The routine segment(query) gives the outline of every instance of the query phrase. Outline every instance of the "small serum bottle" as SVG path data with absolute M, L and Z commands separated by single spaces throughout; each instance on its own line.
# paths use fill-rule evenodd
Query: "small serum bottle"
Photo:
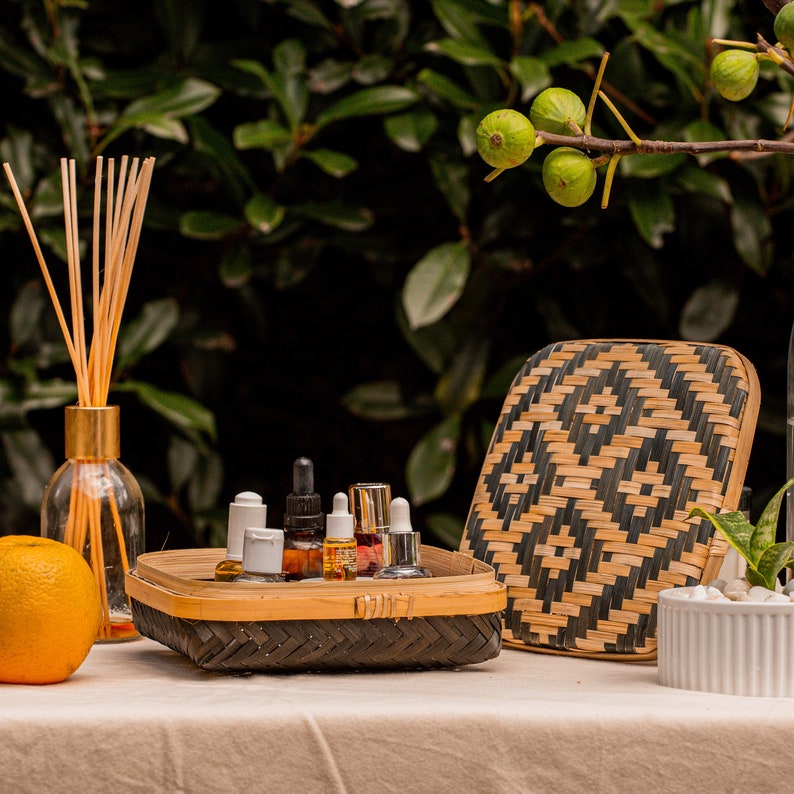
M 389 530 L 389 510 L 391 499 L 391 486 L 387 483 L 358 483 L 349 486 L 348 492 L 351 512 L 355 518 L 354 531 L 357 549 L 358 576 L 373 576 L 383 564 L 382 542 L 383 534 Z
M 254 527 L 246 527 L 244 533 L 242 564 L 242 572 L 232 580 L 236 582 L 251 582 L 268 583 L 285 582 L 285 578 L 282 572 L 283 562 L 284 534 L 282 530 L 278 529 Z
M 433 576 L 430 570 L 421 566 L 420 553 L 420 533 L 413 530 L 410 518 L 410 507 L 408 501 L 400 496 L 391 501 L 390 508 L 391 522 L 389 532 L 383 536 L 384 565 L 373 577 L 378 580 L 385 579 L 424 578 Z
M 233 503 L 229 507 L 226 558 L 216 566 L 214 574 L 215 581 L 231 581 L 242 572 L 242 562 L 244 531 L 246 527 L 266 527 L 267 508 L 259 494 L 248 491 L 237 494 Z
M 354 519 L 348 510 L 348 496 L 343 492 L 337 492 L 333 500 L 333 512 L 326 517 L 326 532 L 323 544 L 323 579 L 327 581 L 348 581 L 357 579 L 357 560 L 356 543 L 354 535 Z
M 293 466 L 293 490 L 286 498 L 286 511 L 284 515 L 284 571 L 288 581 L 322 577 L 323 559 L 324 515 L 321 509 L 321 497 L 314 489 L 314 473 L 313 462 L 308 458 L 302 457 L 295 460 Z

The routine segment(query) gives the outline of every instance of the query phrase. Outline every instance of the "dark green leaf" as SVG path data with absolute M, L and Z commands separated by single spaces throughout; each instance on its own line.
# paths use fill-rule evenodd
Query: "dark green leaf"
M 576 67 L 584 61 L 591 59 L 600 59 L 604 52 L 604 47 L 594 39 L 586 37 L 565 41 L 542 53 L 539 57 L 547 66 L 551 68 L 562 65 Z
M 659 249 L 664 246 L 664 234 L 671 232 L 675 229 L 675 214 L 673 202 L 669 195 L 658 190 L 657 186 L 638 185 L 629 192 L 628 201 L 631 217 L 637 230 L 643 238 L 652 248 Z
M 354 414 L 371 420 L 384 421 L 390 421 L 426 415 L 433 409 L 432 399 L 426 398 L 413 399 L 409 404 L 403 397 L 399 385 L 396 381 L 377 381 L 358 385 L 351 390 L 343 397 L 343 404 Z
M 416 110 L 386 117 L 384 124 L 388 136 L 395 144 L 406 151 L 415 152 L 421 151 L 438 127 L 438 120 L 434 114 L 425 110 Z
M 256 193 L 246 204 L 244 208 L 245 217 L 249 224 L 263 234 L 269 234 L 280 225 L 284 218 L 284 207 L 275 202 L 270 196 L 262 193 Z
M 683 339 L 696 341 L 713 342 L 732 324 L 739 304 L 739 295 L 737 287 L 721 279 L 713 279 L 691 293 L 683 308 L 679 326 L 679 331 Z
M 412 268 L 405 282 L 402 293 L 402 303 L 411 329 L 417 329 L 435 322 L 445 315 L 459 299 L 468 278 L 471 262 L 469 249 L 463 242 L 448 242 L 435 247 L 429 251 Z
M 233 141 L 236 148 L 242 150 L 257 148 L 269 150 L 276 146 L 280 146 L 291 143 L 292 138 L 291 133 L 279 123 L 268 119 L 254 122 L 247 122 L 237 126 L 233 132 Z
M 760 274 L 766 273 L 773 261 L 772 229 L 770 219 L 764 208 L 757 202 L 744 197 L 738 197 L 731 207 L 730 215 L 735 247 L 744 262 L 755 271 Z
M 13 474 L 15 487 L 23 502 L 38 511 L 41 505 L 43 487 L 51 478 L 58 466 L 39 436 L 33 429 L 6 431 L 1 434 L 6 461 Z M 31 527 L 31 534 L 39 534 L 39 526 Z
M 460 418 L 453 416 L 442 421 L 422 438 L 410 453 L 406 469 L 406 479 L 410 495 L 410 501 L 415 506 L 419 506 L 439 497 L 447 491 L 454 476 L 456 465 L 456 455 L 460 432 Z
M 237 288 L 248 282 L 252 271 L 250 250 L 248 246 L 243 244 L 237 244 L 227 249 L 222 257 L 219 269 L 219 275 L 224 286 L 231 288 Z
M 548 65 L 538 58 L 530 56 L 519 55 L 513 58 L 510 63 L 510 71 L 519 82 L 521 86 L 521 101 L 526 103 L 544 89 L 552 85 L 552 76 Z
M 161 345 L 168 337 L 179 321 L 179 305 L 172 299 L 164 298 L 147 302 L 143 307 L 138 317 L 128 324 L 122 327 L 118 343 L 118 369 L 123 370 L 137 362 L 144 356 Z
M 479 102 L 470 92 L 447 77 L 429 68 L 424 68 L 417 74 L 417 82 L 425 87 L 441 98 L 460 108 L 474 109 L 479 107 Z
M 320 129 L 332 122 L 347 118 L 386 114 L 403 110 L 416 102 L 420 98 L 415 92 L 407 88 L 396 86 L 383 86 L 363 89 L 336 102 L 318 116 L 315 123 L 316 128 Z
M 358 166 L 357 161 L 352 157 L 344 153 L 322 148 L 323 149 L 304 150 L 301 154 L 301 156 L 311 161 L 327 174 L 336 178 L 342 178 L 355 171 Z
M 470 198 L 469 171 L 465 164 L 458 160 L 442 159 L 438 157 L 431 157 L 430 164 L 435 184 L 444 196 L 450 208 L 455 216 L 461 223 L 465 223 L 469 206 Z
M 212 211 L 196 210 L 186 212 L 180 217 L 179 226 L 181 234 L 188 238 L 204 240 L 219 240 L 237 231 L 240 227 L 241 223 L 238 218 Z
M 674 176 L 675 183 L 684 190 L 689 193 L 701 194 L 727 204 L 732 203 L 732 196 L 729 182 L 716 174 L 694 166 L 686 165 L 677 170 Z
M 215 419 L 213 413 L 195 400 L 183 394 L 163 390 L 151 384 L 138 381 L 128 380 L 114 386 L 114 391 L 120 391 L 133 393 L 147 406 L 175 427 L 185 432 L 191 431 L 206 434 L 214 439 L 216 435 Z
M 444 415 L 461 415 L 479 399 L 488 361 L 489 339 L 478 336 L 471 336 L 461 347 L 453 359 L 452 363 L 439 380 L 435 392 L 435 397 Z
M 436 54 L 443 55 L 458 63 L 468 66 L 486 66 L 503 67 L 507 65 L 503 59 L 486 47 L 446 38 L 425 44 L 427 50 Z
M 327 226 L 351 232 L 362 232 L 371 226 L 374 220 L 372 212 L 368 208 L 357 207 L 336 203 L 330 203 L 325 205 L 313 204 L 295 205 L 289 209 L 297 215 L 317 221 Z
M 688 155 L 682 153 L 664 154 L 649 154 L 635 155 L 623 157 L 620 162 L 620 171 L 623 176 L 650 179 L 655 179 L 660 176 L 673 172 L 688 160 Z

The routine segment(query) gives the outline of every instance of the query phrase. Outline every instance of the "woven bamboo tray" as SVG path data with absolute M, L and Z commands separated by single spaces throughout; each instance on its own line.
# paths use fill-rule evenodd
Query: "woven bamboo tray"
M 150 553 L 139 556 L 136 569 L 127 573 L 126 584 L 136 628 L 142 634 L 185 655 L 202 668 L 217 671 L 271 672 L 372 669 L 412 669 L 454 667 L 482 662 L 497 656 L 501 649 L 501 618 L 506 605 L 506 585 L 497 581 L 492 566 L 461 553 L 423 545 L 422 562 L 434 574 L 430 579 L 344 582 L 234 583 L 213 581 L 214 566 L 224 558 L 225 549 L 193 549 Z

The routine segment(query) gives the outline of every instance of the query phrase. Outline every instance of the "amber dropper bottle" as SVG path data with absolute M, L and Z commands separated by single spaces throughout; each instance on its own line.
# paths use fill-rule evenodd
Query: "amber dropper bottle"
M 354 535 L 354 519 L 348 510 L 348 496 L 343 492 L 339 492 L 334 496 L 333 505 L 333 512 L 327 516 L 326 533 L 323 545 L 323 578 L 327 581 L 356 580 L 357 576 L 357 554 L 356 541 Z
M 226 558 L 216 566 L 214 574 L 215 581 L 231 581 L 242 572 L 242 563 L 244 532 L 246 527 L 266 527 L 267 508 L 260 495 L 253 492 L 242 492 L 236 495 L 234 502 L 230 504 L 228 521 Z
M 284 570 L 287 581 L 295 581 L 307 578 L 317 578 L 322 576 L 323 565 L 324 514 L 321 510 L 321 497 L 314 489 L 314 470 L 313 463 L 308 457 L 300 457 L 293 462 L 293 491 L 287 495 L 283 526 L 285 536 L 284 543 Z

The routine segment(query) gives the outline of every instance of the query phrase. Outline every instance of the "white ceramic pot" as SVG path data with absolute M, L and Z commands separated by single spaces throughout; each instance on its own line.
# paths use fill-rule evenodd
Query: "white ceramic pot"
M 765 603 L 718 600 L 693 600 L 676 594 L 688 592 L 693 588 L 677 588 L 660 591 L 658 598 L 658 672 L 660 685 L 683 689 L 745 696 L 794 697 L 794 603 Z

